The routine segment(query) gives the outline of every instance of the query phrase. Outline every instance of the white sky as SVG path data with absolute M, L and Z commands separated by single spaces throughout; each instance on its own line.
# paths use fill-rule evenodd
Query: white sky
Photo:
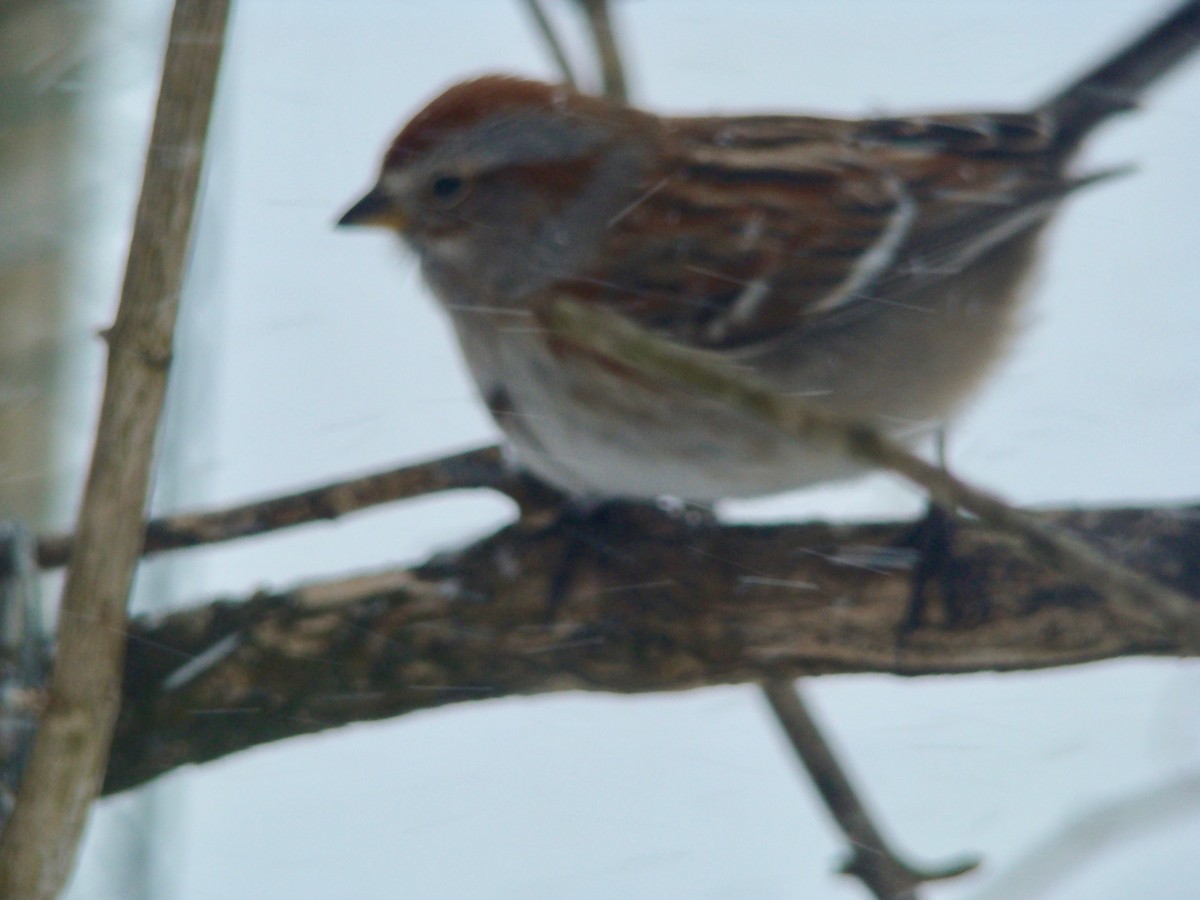
M 259 898 L 853 898 L 862 890 L 831 873 L 842 848 L 752 687 L 635 698 L 570 694 L 467 705 L 265 747 L 163 780 L 176 821 L 164 826 L 162 896 L 187 900 Z M 189 508 L 243 500 L 492 441 L 496 433 L 473 393 L 447 328 L 420 284 L 415 267 L 384 235 L 334 232 L 331 222 L 371 182 L 380 152 L 397 126 L 444 85 L 488 69 L 549 76 L 549 66 L 517 3 L 498 0 L 243 0 L 238 5 L 221 105 L 187 346 L 177 445 L 186 448 L 172 505 Z M 1137 162 L 1139 173 L 1079 197 L 1060 220 L 1020 347 L 951 435 L 951 465 L 961 474 L 1026 504 L 1182 501 L 1200 496 L 1200 252 L 1200 58 L 1091 146 L 1096 164 Z M 1019 864 L 1082 815 L 1200 771 L 1200 667 L 1169 661 L 1133 661 L 1038 674 L 909 680 L 869 677 L 822 678 L 808 690 L 889 835 L 918 862 L 979 851 L 987 861 L 980 875 L 927 890 L 931 898 L 1035 897 L 1012 879 Z M 848 114 L 942 107 L 1018 107 L 1054 88 L 1162 6 L 1138 0 L 809 2 L 644 0 L 618 4 L 637 100 L 658 110 L 807 110 Z M 191 556 L 185 600 L 405 562 L 484 532 L 510 513 L 502 500 L 447 496 Z M 1200 788 L 1193 779 L 1176 816 L 1153 818 L 1036 894 L 1049 898 L 1195 898 L 1200 880 Z M 910 514 L 919 504 L 913 490 L 883 476 L 736 510 L 741 515 L 855 517 Z M 98 306 L 80 333 L 106 323 L 112 307 Z M 110 802 L 105 821 L 119 832 L 127 812 Z M 124 102 L 145 103 L 146 91 L 131 83 Z M 95 851 L 83 878 L 106 865 Z

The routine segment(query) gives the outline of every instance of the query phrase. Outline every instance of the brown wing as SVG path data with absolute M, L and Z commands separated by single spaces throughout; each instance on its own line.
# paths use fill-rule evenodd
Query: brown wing
M 646 180 L 637 196 L 610 222 L 603 269 L 584 274 L 573 287 L 581 297 L 612 306 L 645 325 L 687 342 L 714 347 L 742 347 L 796 328 L 812 327 L 850 312 L 867 310 L 950 274 L 1047 216 L 1061 197 L 1080 183 L 1063 179 L 1043 152 L 1049 140 L 1041 119 L 1027 115 L 950 116 L 854 121 L 793 117 L 671 120 L 675 144 L 664 167 Z

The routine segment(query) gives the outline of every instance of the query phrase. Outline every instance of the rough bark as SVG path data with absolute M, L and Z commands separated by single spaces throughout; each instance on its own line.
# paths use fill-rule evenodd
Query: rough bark
M 960 526 L 932 590 L 931 612 L 919 627 L 905 631 L 916 554 L 906 547 L 907 525 L 739 527 L 682 523 L 648 507 L 615 509 L 600 520 L 535 529 L 515 525 L 412 570 L 399 569 L 200 606 L 159 620 L 131 622 L 123 700 L 104 791 L 122 791 L 186 763 L 201 763 L 262 743 L 364 720 L 387 718 L 468 700 L 568 690 L 648 692 L 836 673 L 883 672 L 905 676 L 1046 668 L 1131 655 L 1190 656 L 1188 639 L 1161 627 L 1132 627 L 1097 593 L 1033 559 L 1018 541 L 974 525 Z M 1048 518 L 1195 600 L 1200 600 L 1200 507 L 1152 510 L 1124 509 L 1048 513 Z M 557 602 L 548 605 L 549 585 L 566 565 L 569 576 Z

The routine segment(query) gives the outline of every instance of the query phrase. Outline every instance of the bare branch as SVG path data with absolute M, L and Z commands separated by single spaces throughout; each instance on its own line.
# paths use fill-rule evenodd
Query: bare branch
M 491 487 L 522 500 L 522 479 L 505 468 L 499 447 L 488 446 L 417 464 L 332 483 L 294 493 L 207 512 L 184 514 L 151 520 L 146 525 L 142 554 L 147 554 L 233 540 L 316 521 L 329 520 L 376 505 L 449 490 Z M 45 569 L 64 565 L 70 559 L 75 540 L 74 535 L 68 533 L 41 536 L 37 543 L 37 563 Z
M 58 897 L 70 872 L 90 804 L 101 784 L 118 705 L 126 602 L 142 539 L 142 525 L 190 236 L 209 117 L 228 14 L 228 0 L 177 0 L 168 38 L 162 81 L 119 310 L 108 336 L 110 348 L 107 379 L 91 466 L 79 516 L 77 551 L 68 572 L 59 614 L 57 661 L 51 675 L 46 706 L 11 817 L 0 840 L 0 897 L 51 898 Z
M 601 69 L 603 94 L 610 99 L 625 103 L 629 98 L 627 80 L 612 22 L 608 0 L 576 0 L 586 17 Z
M 762 685 L 764 695 L 827 807 L 848 840 L 852 851 L 842 872 L 858 877 L 879 900 L 915 900 L 917 887 L 924 882 L 949 879 L 966 873 L 979 866 L 978 858 L 963 859 L 938 869 L 918 869 L 903 862 L 890 848 L 872 821 L 857 793 L 810 713 L 798 686 L 787 680 L 770 679 Z
M 577 689 L 633 693 L 850 672 L 883 672 L 907 675 L 1044 668 L 1131 655 L 1194 656 L 1195 648 L 1161 624 L 1130 628 L 1108 597 L 1035 559 L 1020 542 L 975 523 L 960 527 L 948 567 L 955 596 L 970 603 L 957 623 L 931 621 L 912 632 L 904 631 L 915 554 L 901 548 L 906 525 L 747 527 L 687 526 L 650 507 L 625 507 L 580 551 L 566 595 L 548 618 L 548 585 L 570 539 L 565 529 L 511 526 L 476 544 L 413 570 L 394 570 L 211 605 L 130 624 L 123 703 L 105 791 L 126 789 L 182 764 L 207 761 L 253 745 L 363 720 L 385 718 L 467 700 Z M 1084 534 L 1118 559 L 1197 599 L 1200 592 L 1200 507 L 1177 509 L 1043 513 L 1050 523 Z

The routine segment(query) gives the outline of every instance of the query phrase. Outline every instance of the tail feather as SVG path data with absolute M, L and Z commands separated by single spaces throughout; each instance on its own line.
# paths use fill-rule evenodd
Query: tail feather
M 1119 51 L 1040 105 L 1036 111 L 1049 116 L 1055 123 L 1055 142 L 1061 156 L 1069 155 L 1093 128 L 1113 114 L 1135 108 L 1148 88 L 1200 47 L 1200 0 L 1188 0 Z

